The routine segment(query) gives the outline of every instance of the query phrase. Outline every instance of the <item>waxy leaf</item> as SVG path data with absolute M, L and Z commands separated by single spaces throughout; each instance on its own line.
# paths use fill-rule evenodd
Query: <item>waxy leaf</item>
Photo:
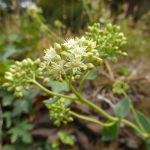
M 150 133 L 150 120 L 142 113 L 138 111 L 136 111 L 136 114 L 141 124 L 146 132 Z M 140 128 L 136 121 L 135 117 L 133 120 L 134 125 L 135 124 Z
M 116 104 L 115 108 L 114 109 L 114 115 L 120 118 L 124 118 L 129 114 L 130 110 L 130 102 L 129 98 L 125 98 L 125 99 Z
M 103 127 L 103 130 L 101 140 L 104 141 L 110 141 L 116 138 L 118 133 L 118 124 L 115 124 L 109 127 Z M 110 122 L 112 121 L 108 121 L 108 123 Z
M 88 80 L 92 80 L 96 78 L 98 76 L 99 72 L 99 70 L 97 70 L 89 74 L 87 78 Z
M 52 104 L 56 102 L 59 98 L 60 97 L 56 97 L 46 100 L 44 100 L 43 103 L 48 104 Z

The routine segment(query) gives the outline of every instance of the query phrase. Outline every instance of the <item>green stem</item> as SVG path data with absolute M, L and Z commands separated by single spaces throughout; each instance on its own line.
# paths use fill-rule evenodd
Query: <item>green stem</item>
M 73 73 L 73 72 L 72 68 L 70 71 L 69 84 L 70 85 L 71 85 Z
M 104 58 L 104 62 L 109 73 L 110 77 L 112 81 L 114 80 L 114 76 L 111 68 L 107 60 L 105 59 Z
M 123 94 L 125 98 L 129 98 L 131 105 L 131 110 L 138 125 L 140 129 L 144 132 L 146 132 L 141 123 L 137 115 L 132 103 L 131 100 L 125 91 L 124 90 Z
M 96 110 L 107 118 L 113 121 L 118 121 L 119 119 L 120 118 L 113 117 L 108 114 L 100 108 L 98 107 L 94 104 L 82 97 L 72 86 L 71 84 L 70 88 L 71 90 L 76 96 L 80 101 L 88 105 L 94 109 Z M 64 75 L 65 80 L 68 81 L 67 77 L 68 76 Z
M 102 126 L 107 127 L 114 125 L 116 122 L 114 121 L 110 123 L 104 123 L 94 119 L 80 115 L 74 112 L 70 111 L 70 114 L 81 119 L 85 120 L 96 123 Z
M 62 94 L 58 94 L 51 91 L 50 91 L 44 87 L 35 80 L 29 80 L 29 82 L 34 84 L 38 86 L 40 88 L 45 92 L 51 95 L 59 97 L 62 97 L 73 100 L 77 100 L 77 98 L 68 96 Z
M 93 70 L 89 70 L 85 75 L 82 80 L 80 84 L 78 89 L 78 93 L 81 93 L 81 90 L 84 83 L 86 79 L 91 72 Z
M 121 119 L 120 122 L 124 123 L 129 126 L 136 130 L 139 134 L 146 138 L 149 138 L 150 136 L 146 133 L 142 133 L 144 132 L 140 130 L 136 125 L 129 121 L 124 119 Z

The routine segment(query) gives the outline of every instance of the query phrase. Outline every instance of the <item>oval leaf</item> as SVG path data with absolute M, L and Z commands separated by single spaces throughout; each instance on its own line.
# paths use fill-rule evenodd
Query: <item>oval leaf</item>
M 138 111 L 136 111 L 137 116 L 141 124 L 145 130 L 146 132 L 150 133 L 150 120 L 142 113 Z M 133 123 L 137 125 L 139 127 L 134 117 L 133 122 Z
M 102 141 L 110 141 L 116 138 L 118 133 L 118 124 L 115 124 L 109 127 L 103 127 L 102 137 L 101 138 Z M 107 121 L 110 122 L 112 121 Z
M 56 102 L 59 98 L 60 97 L 56 97 L 46 100 L 44 100 L 43 103 L 48 104 L 52 104 Z
M 116 105 L 114 109 L 114 115 L 120 118 L 124 118 L 129 114 L 130 110 L 130 102 L 129 98 L 125 98 L 125 99 L 118 103 Z
M 89 74 L 87 78 L 88 80 L 92 80 L 96 78 L 98 76 L 99 72 L 99 70 L 97 70 Z
M 77 70 L 75 73 L 77 75 L 85 75 L 83 73 Z

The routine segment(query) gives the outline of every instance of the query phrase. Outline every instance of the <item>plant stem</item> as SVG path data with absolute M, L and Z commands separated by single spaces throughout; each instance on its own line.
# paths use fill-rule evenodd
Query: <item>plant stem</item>
M 124 123 L 129 126 L 136 130 L 139 134 L 146 138 L 150 138 L 150 136 L 146 133 L 142 133 L 144 132 L 140 130 L 136 125 L 129 121 L 125 119 L 121 119 L 120 122 Z
M 80 84 L 78 89 L 78 93 L 81 93 L 81 90 L 84 83 L 86 79 L 91 72 L 93 70 L 89 70 L 84 76 Z
M 68 96 L 62 94 L 58 94 L 51 91 L 50 91 L 44 87 L 35 80 L 30 80 L 30 83 L 32 83 L 36 85 L 40 88 L 45 92 L 51 95 L 59 97 L 62 97 L 73 100 L 79 100 L 77 98 Z
M 96 123 L 105 127 L 108 127 L 113 125 L 117 122 L 114 121 L 110 123 L 104 123 L 94 119 L 80 115 L 74 112 L 70 111 L 70 114 L 81 119 L 85 120 Z
M 146 132 L 139 119 L 134 108 L 130 98 L 129 97 L 125 91 L 124 91 L 123 95 L 130 100 L 131 106 L 131 110 L 138 125 L 140 129 L 144 132 Z
M 113 117 L 108 114 L 100 108 L 98 107 L 94 104 L 82 97 L 72 86 L 71 84 L 70 86 L 69 86 L 71 90 L 76 96 L 80 101 L 88 105 L 94 109 L 96 110 L 107 118 L 113 121 L 117 121 L 120 119 L 116 117 Z M 65 74 L 64 76 L 66 81 L 68 82 L 67 76 Z
M 114 80 L 114 76 L 111 68 L 107 60 L 105 59 L 104 58 L 104 62 L 109 73 L 111 81 L 112 80 L 113 81 Z

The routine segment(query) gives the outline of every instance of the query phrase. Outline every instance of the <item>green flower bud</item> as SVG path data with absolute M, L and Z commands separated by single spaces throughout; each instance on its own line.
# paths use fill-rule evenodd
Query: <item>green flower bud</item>
M 69 49 L 67 45 L 65 44 L 61 44 L 61 48 L 63 51 L 67 51 Z
M 57 120 L 54 122 L 54 126 L 55 125 L 59 127 L 60 126 L 60 122 L 61 121 Z
M 22 75 L 18 72 L 15 74 L 17 78 L 20 78 L 21 76 Z
M 39 58 L 34 61 L 34 65 L 38 65 L 42 62 L 41 61 Z
M 112 24 L 111 23 L 107 25 L 106 28 L 107 31 L 111 31 L 112 29 Z
M 116 32 L 118 32 L 120 29 L 120 27 L 116 25 L 113 26 L 113 31 Z
M 25 90 L 29 91 L 30 89 L 30 87 L 27 83 L 24 87 Z
M 129 55 L 125 52 L 121 52 L 123 53 L 121 55 L 126 57 L 127 56 Z
M 89 61 L 90 60 L 93 58 L 93 53 L 90 52 L 89 51 L 85 57 L 85 60 Z
M 77 75 L 73 78 L 76 80 L 80 78 L 81 76 L 82 75 Z
M 5 72 L 6 76 L 11 76 L 14 75 L 10 72 Z
M 100 28 L 100 23 L 94 23 L 94 25 L 93 26 L 97 28 Z
M 63 81 L 62 78 L 58 78 L 60 79 L 57 81 L 62 82 Z
M 54 45 L 55 51 L 57 52 L 58 56 L 62 50 L 60 44 L 56 43 Z
M 23 96 L 22 92 L 19 92 L 15 91 L 14 93 L 14 97 L 17 98 L 21 98 L 21 96 Z
M 22 62 L 23 67 L 24 66 L 27 66 L 28 64 L 28 62 L 25 58 Z
M 22 83 L 26 83 L 27 81 L 27 79 L 23 79 L 22 82 Z
M 118 37 L 122 38 L 124 35 L 122 32 L 118 34 Z
M 18 61 L 16 61 L 15 64 L 20 67 L 22 66 L 22 63 Z
M 113 57 L 112 62 L 115 63 L 117 62 L 117 57 Z
M 72 122 L 74 119 L 71 117 L 67 118 L 68 123 L 69 122 Z
M 21 72 L 21 77 L 22 77 L 26 76 L 26 72 L 24 71 Z
M 50 82 L 50 79 L 49 78 L 45 78 L 43 81 L 44 84 L 46 84 Z
M 11 65 L 10 68 L 15 69 L 16 67 L 16 65 Z
M 71 55 L 71 54 L 65 51 L 61 52 L 61 54 L 62 58 L 66 59 L 72 56 Z
M 17 98 L 22 98 L 23 97 L 23 93 L 21 92 L 19 92 L 19 97 Z
M 33 61 L 29 58 L 27 58 L 27 60 L 28 64 L 32 66 L 33 65 Z
M 94 30 L 94 28 L 90 26 L 89 25 L 88 30 L 89 32 L 93 32 Z
M 5 76 L 5 79 L 9 81 L 13 81 L 13 77 L 11 76 Z
M 15 89 L 15 91 L 20 92 L 22 90 L 22 86 L 17 86 Z
M 7 91 L 10 92 L 14 91 L 15 87 L 13 86 L 9 87 L 8 86 Z
M 90 70 L 94 68 L 95 66 L 91 63 L 87 63 L 86 65 L 88 70 Z
M 127 44 L 127 43 L 128 42 L 124 41 L 120 43 L 120 46 L 123 46 Z
M 10 69 L 11 74 L 12 73 L 16 73 L 16 70 L 11 68 Z
M 62 120 L 63 124 L 67 125 L 67 121 L 63 120 L 63 122 Z
M 2 87 L 3 88 L 7 88 L 13 84 L 9 82 L 7 82 L 3 84 Z

